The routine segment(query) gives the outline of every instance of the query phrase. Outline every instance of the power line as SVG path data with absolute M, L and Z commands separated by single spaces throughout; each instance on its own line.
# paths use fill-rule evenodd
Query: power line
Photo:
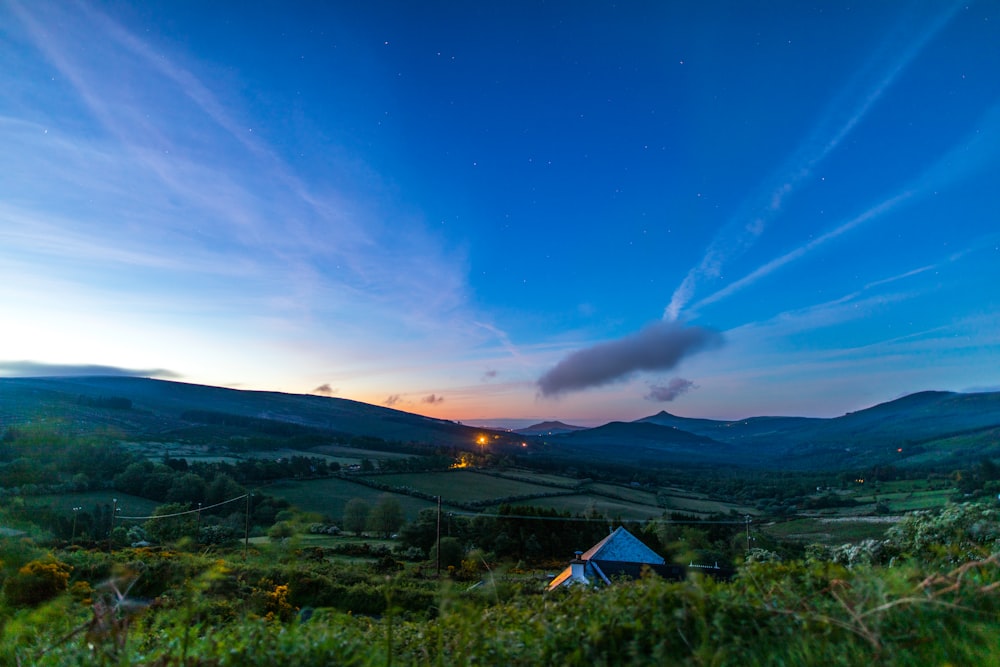
M 583 517 L 540 516 L 505 514 L 491 514 L 462 511 L 453 511 L 449 514 L 476 517 L 482 517 L 502 519 L 518 519 L 552 521 L 605 522 L 612 520 L 608 517 L 597 517 L 593 518 Z M 617 518 L 613 520 L 621 522 L 676 524 L 689 525 L 741 525 L 745 524 L 745 519 L 727 521 L 723 520 L 700 520 L 696 519 L 680 520 L 656 518 L 640 519 Z
M 211 509 L 246 498 L 251 494 L 247 493 L 238 497 L 223 501 L 210 506 L 201 507 L 194 509 L 168 514 L 161 515 L 139 516 L 119 516 L 118 519 L 125 520 L 143 520 L 169 518 L 199 513 L 203 511 Z

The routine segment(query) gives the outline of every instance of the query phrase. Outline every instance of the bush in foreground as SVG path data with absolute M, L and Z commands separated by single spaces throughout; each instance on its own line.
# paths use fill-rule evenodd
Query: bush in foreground
M 944 574 L 930 574 L 914 565 L 890 569 L 859 567 L 852 570 L 830 563 L 752 563 L 731 583 L 697 580 L 674 583 L 652 578 L 598 590 L 571 590 L 553 595 L 520 597 L 508 603 L 483 607 L 459 593 L 440 593 L 437 619 L 421 621 L 402 620 L 388 595 L 381 617 L 358 616 L 330 610 L 301 613 L 285 624 L 276 619 L 283 614 L 219 624 L 183 612 L 183 604 L 173 610 L 148 609 L 112 640 L 83 642 L 74 638 L 59 642 L 37 640 L 16 653 L 22 664 L 48 665 L 87 664 L 207 665 L 449 664 L 534 665 L 539 664 L 732 665 L 813 664 L 840 665 L 897 664 L 1000 664 L 1000 562 L 994 558 L 969 563 Z

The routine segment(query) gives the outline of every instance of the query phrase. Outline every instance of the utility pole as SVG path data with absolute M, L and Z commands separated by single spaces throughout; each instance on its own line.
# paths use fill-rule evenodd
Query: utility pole
M 749 555 L 751 548 L 751 538 L 750 527 L 751 519 L 750 515 L 745 515 L 746 529 L 747 551 Z
M 113 533 L 115 525 L 115 518 L 118 511 L 118 499 L 113 497 L 113 505 L 111 517 L 110 522 L 110 527 L 108 537 L 108 545 L 109 555 L 113 550 Z
M 243 561 L 247 560 L 250 525 L 250 508 L 252 492 L 248 492 L 246 496 L 245 526 L 245 539 L 243 557 Z
M 197 524 L 195 538 L 195 542 L 198 543 L 200 539 L 201 514 L 202 504 L 203 502 L 199 502 L 198 505 L 197 520 Z
M 438 496 L 437 501 L 437 524 L 436 547 L 436 569 L 437 577 L 440 578 L 441 568 L 441 556 L 440 552 L 441 538 L 441 496 Z
M 73 525 L 72 530 L 71 545 L 75 543 L 75 538 L 77 527 L 77 520 L 79 511 L 82 510 L 82 506 L 77 506 L 72 508 L 73 514 Z

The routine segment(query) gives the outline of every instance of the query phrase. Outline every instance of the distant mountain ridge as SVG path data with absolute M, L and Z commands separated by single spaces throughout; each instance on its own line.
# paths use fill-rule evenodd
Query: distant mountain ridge
M 664 411 L 632 422 L 613 422 L 592 429 L 549 420 L 514 432 L 491 430 L 490 452 L 641 466 L 706 465 L 782 469 L 839 469 L 883 465 L 948 465 L 953 462 L 1000 456 L 1000 392 L 964 393 L 929 391 L 919 392 L 834 418 L 784 417 L 754 417 L 731 421 L 680 417 Z M 346 399 L 275 392 L 239 390 L 135 377 L 63 377 L 55 378 L 0 378 L 0 429 L 42 419 L 56 419 L 80 429 L 110 428 L 128 437 L 177 439 L 200 433 L 295 433 L 339 439 L 370 438 L 435 447 L 475 447 L 485 429 Z
M 860 436 L 879 437 L 895 441 L 913 441 L 981 428 L 1000 425 L 1000 392 L 966 394 L 950 392 L 927 391 L 913 394 L 834 418 L 776 417 L 755 417 L 731 421 L 683 418 L 663 412 L 636 421 L 668 425 L 722 441 L 734 443 L 764 438 L 816 442 L 835 442 Z
M 764 461 L 783 461 L 796 467 L 850 463 L 857 465 L 905 462 L 908 457 L 924 453 L 927 446 L 938 440 L 967 435 L 1000 427 L 1000 392 L 968 393 L 925 391 L 919 392 L 834 418 L 778 417 L 755 417 L 731 421 L 683 418 L 663 412 L 637 421 L 674 426 L 718 441 L 741 446 Z
M 47 415 L 67 419 L 92 420 L 99 419 L 127 434 L 174 433 L 194 425 L 184 415 L 200 411 L 284 422 L 344 437 L 373 437 L 389 440 L 447 446 L 472 444 L 485 429 L 465 426 L 452 422 L 342 398 L 232 389 L 145 378 L 100 376 L 96 377 L 23 378 L 0 378 L 0 427 Z M 80 397 L 123 397 L 132 400 L 133 409 L 98 412 L 78 401 Z M 513 441 L 514 435 L 498 433 L 499 442 Z
M 515 432 L 521 435 L 551 435 L 571 432 L 581 430 L 586 430 L 588 427 L 577 426 L 566 424 L 560 421 L 547 421 L 536 424 L 515 430 Z
M 633 465 L 664 464 L 671 462 L 686 464 L 702 464 L 714 462 L 731 462 L 737 458 L 739 453 L 732 445 L 670 426 L 641 421 L 637 422 L 613 422 L 594 428 L 559 434 L 545 439 L 546 444 L 568 456 L 579 456 L 584 453 L 589 458 Z

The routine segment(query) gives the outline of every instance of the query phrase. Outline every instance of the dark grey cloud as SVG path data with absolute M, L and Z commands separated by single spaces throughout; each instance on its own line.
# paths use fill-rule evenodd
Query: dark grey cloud
M 383 402 L 383 405 L 391 407 L 399 403 L 403 398 L 398 394 L 388 396 Z
M 23 360 L 21 361 L 0 361 L 0 376 L 9 377 L 54 377 L 99 376 L 148 377 L 177 378 L 182 376 L 172 371 L 164 369 L 130 369 L 121 367 L 98 365 L 51 364 L 39 362 Z
M 438 396 L 434 394 L 431 394 L 421 399 L 421 403 L 432 404 L 438 404 L 444 402 L 444 397 Z
M 693 381 L 677 377 L 670 380 L 667 385 L 661 385 L 651 384 L 649 388 L 649 393 L 644 397 L 648 400 L 656 402 L 668 402 L 672 401 L 696 387 Z
M 336 393 L 338 389 L 332 389 L 329 383 L 325 383 L 313 389 L 311 393 L 316 394 L 327 396 L 331 396 Z
M 672 369 L 684 358 L 702 350 L 716 348 L 722 345 L 723 339 L 719 332 L 701 327 L 687 326 L 677 322 L 658 321 L 647 326 L 638 332 L 617 340 L 602 343 L 571 353 L 543 375 L 537 382 L 542 396 L 553 396 L 612 383 L 640 371 L 660 371 Z

